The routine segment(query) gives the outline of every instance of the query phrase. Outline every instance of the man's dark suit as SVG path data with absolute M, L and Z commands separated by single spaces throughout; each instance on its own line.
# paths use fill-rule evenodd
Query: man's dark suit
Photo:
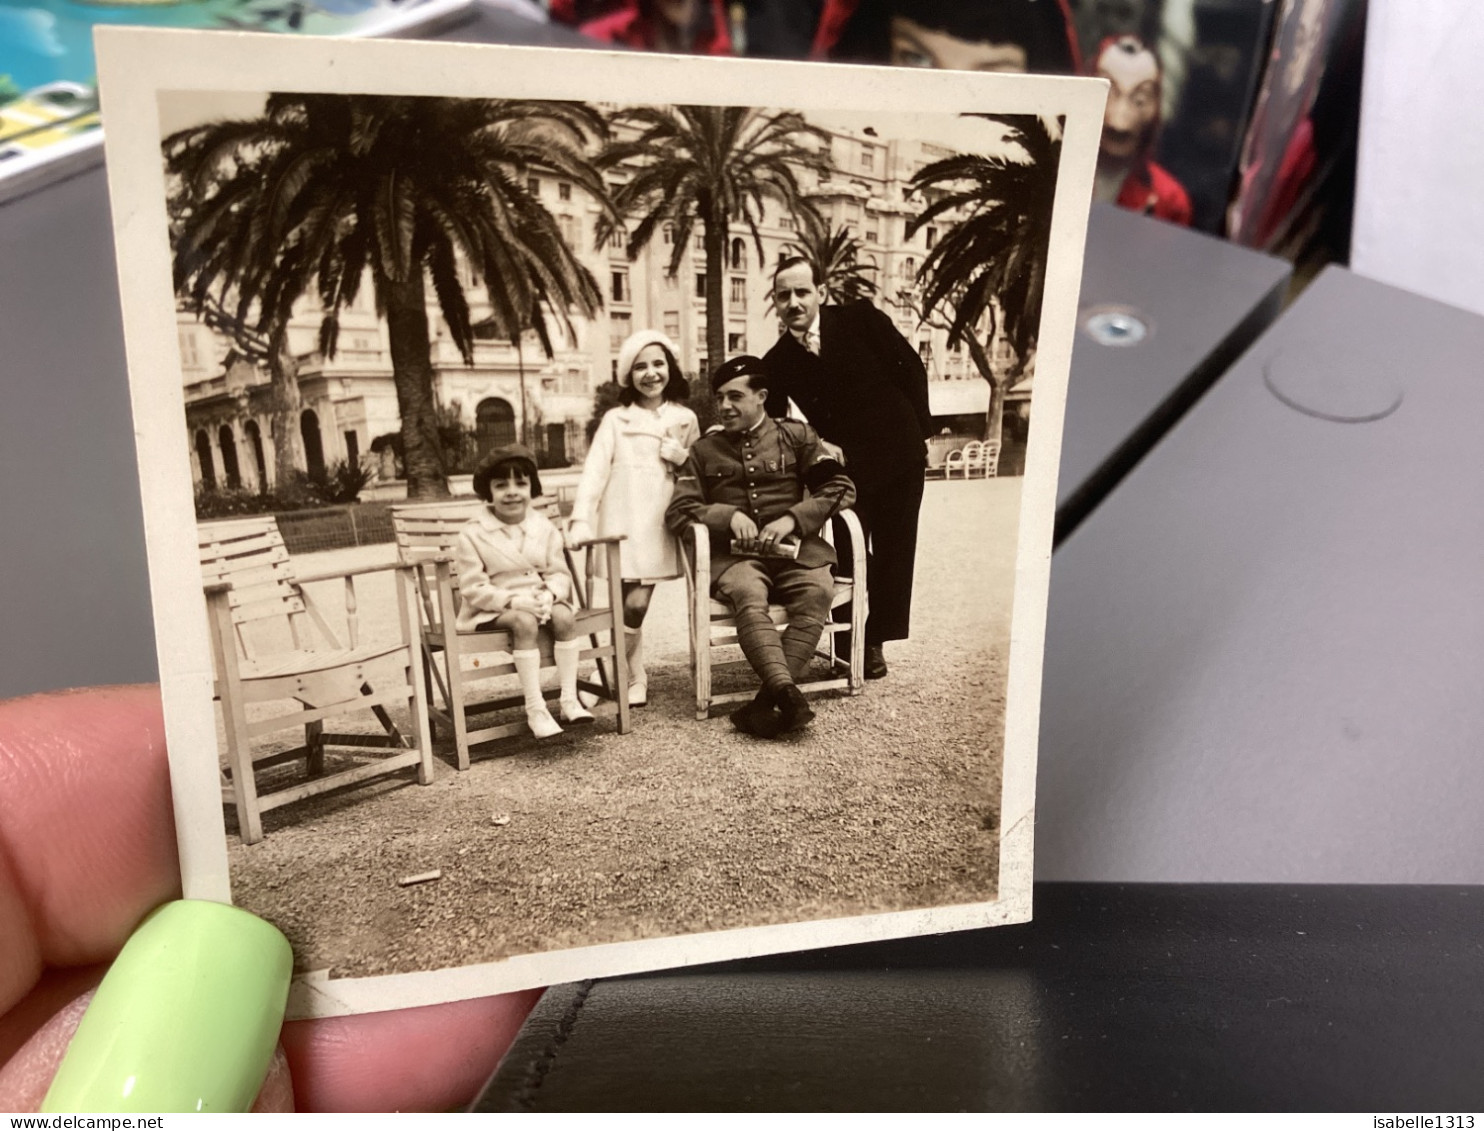
M 929 407 L 926 371 L 917 353 L 886 315 L 864 301 L 847 305 L 820 307 L 820 352 L 817 357 L 786 331 L 764 359 L 774 380 L 768 406 L 769 415 L 783 416 L 791 397 L 822 438 L 841 447 L 845 455 L 846 471 L 857 486 L 856 510 L 867 533 L 872 554 L 868 580 L 870 612 L 866 632 L 868 646 L 908 637 L 917 527 L 925 470 L 925 438 L 934 433 Z

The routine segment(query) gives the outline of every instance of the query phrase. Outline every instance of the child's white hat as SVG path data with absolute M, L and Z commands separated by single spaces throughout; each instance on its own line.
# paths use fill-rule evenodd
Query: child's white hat
M 620 346 L 617 359 L 617 381 L 620 386 L 630 385 L 630 372 L 639 353 L 649 345 L 659 345 L 666 350 L 678 369 L 679 363 L 679 352 L 676 346 L 666 335 L 659 331 L 645 329 L 631 334 Z

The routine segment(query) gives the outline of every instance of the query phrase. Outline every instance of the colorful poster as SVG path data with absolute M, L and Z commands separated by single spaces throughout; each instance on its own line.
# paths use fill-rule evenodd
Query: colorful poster
M 468 0 L 130 0 L 102 4 L 83 0 L 0 0 L 0 200 L 102 158 L 98 143 L 99 111 L 93 50 L 93 29 L 99 25 L 355 36 L 384 35 L 467 6 Z

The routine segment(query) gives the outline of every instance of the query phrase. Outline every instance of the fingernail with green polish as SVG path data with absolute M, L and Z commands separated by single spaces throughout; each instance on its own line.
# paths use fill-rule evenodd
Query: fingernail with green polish
M 79 1026 L 43 1103 L 42 1112 L 245 1112 L 250 1108 L 267 1072 L 281 1026 L 292 969 L 292 949 L 279 930 L 248 912 L 224 904 L 202 901 L 177 901 L 158 908 L 135 931 L 102 981 Z

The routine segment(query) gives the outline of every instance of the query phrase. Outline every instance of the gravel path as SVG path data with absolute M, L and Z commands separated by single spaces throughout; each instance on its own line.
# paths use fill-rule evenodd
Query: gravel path
M 462 775 L 440 761 L 436 782 L 423 789 L 398 776 L 266 814 L 267 840 L 248 847 L 229 836 L 235 900 L 279 925 L 294 943 L 301 967 L 343 977 L 438 968 L 551 949 L 735 927 L 986 900 L 995 893 L 1000 753 L 1020 479 L 929 484 L 924 504 L 913 640 L 888 646 L 893 673 L 856 698 L 828 695 L 816 699 L 817 719 L 807 731 L 773 744 L 741 736 L 724 717 L 695 721 L 686 662 L 683 584 L 661 586 L 647 626 L 651 698 L 628 737 L 615 734 L 610 712 L 594 727 L 547 742 L 515 741 L 482 756 Z M 383 578 L 362 594 L 362 628 L 372 634 L 390 630 L 390 587 Z M 303 572 L 385 557 L 384 547 L 301 558 Z M 403 888 L 397 879 L 435 869 L 441 880 Z

